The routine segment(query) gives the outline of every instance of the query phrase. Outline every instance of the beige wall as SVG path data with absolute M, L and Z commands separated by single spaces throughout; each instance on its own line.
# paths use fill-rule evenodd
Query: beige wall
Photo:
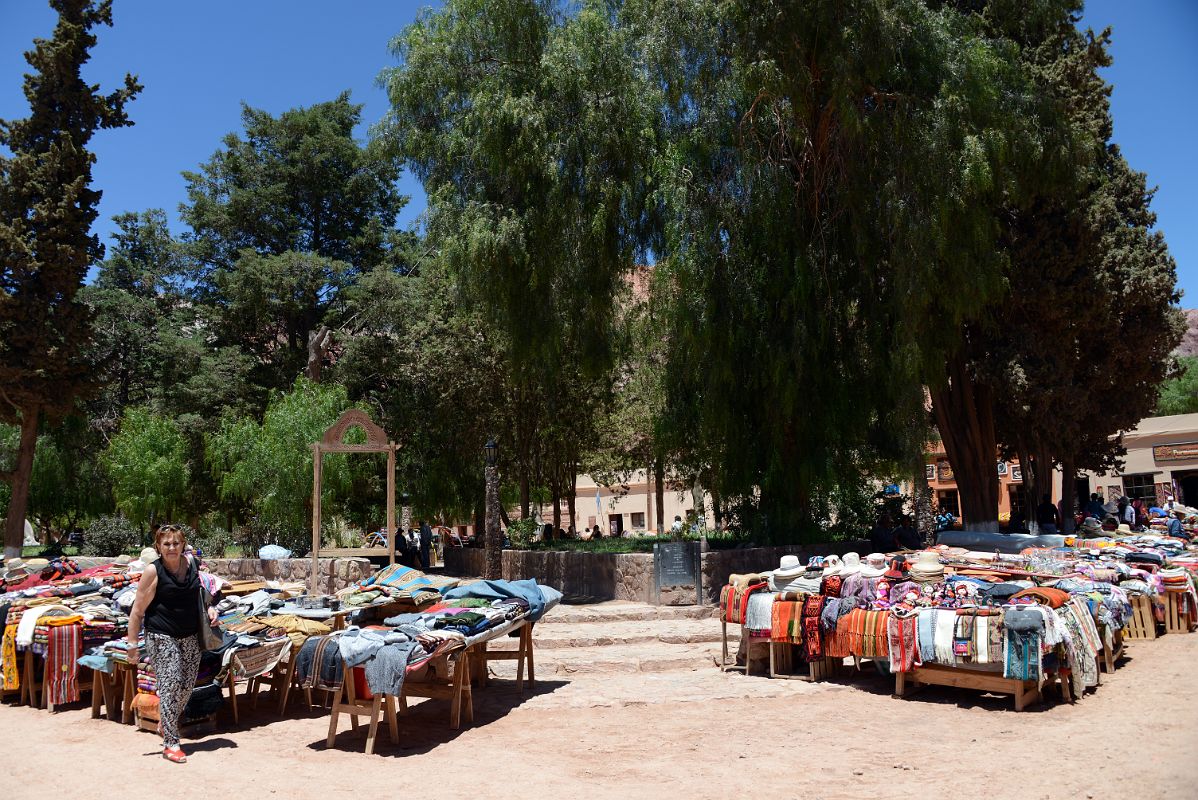
M 643 530 L 656 533 L 656 500 L 654 483 L 646 470 L 641 470 L 630 476 L 628 482 L 614 487 L 599 485 L 588 475 L 578 475 L 575 508 L 578 531 L 591 529 L 598 523 L 604 535 L 611 535 L 614 518 L 619 517 L 622 531 Z M 690 488 L 680 493 L 668 480 L 663 499 L 665 527 L 668 531 L 676 515 L 686 519 L 688 512 L 695 506 Z M 708 527 L 715 527 L 710 496 L 704 493 L 704 516 Z M 552 522 L 552 505 L 547 503 L 539 507 L 540 518 L 546 522 Z M 561 503 L 561 527 L 569 529 L 568 503 L 563 499 Z M 453 528 L 473 533 L 474 525 L 458 522 Z M 596 504 L 596 493 L 600 500 Z
M 1143 485 L 1150 477 L 1155 493 L 1169 492 L 1188 505 L 1198 504 L 1198 414 L 1146 418 L 1133 430 L 1124 435 L 1123 441 L 1127 451 L 1123 470 L 1100 476 L 1089 471 L 1082 474 L 1090 480 L 1091 491 L 1102 489 L 1104 500 L 1109 499 L 1110 486 L 1127 495 L 1134 482 Z M 1168 452 L 1165 448 L 1189 445 L 1182 453 Z M 1140 480 L 1126 480 L 1129 476 L 1139 476 Z M 1154 452 L 1154 447 L 1163 449 Z

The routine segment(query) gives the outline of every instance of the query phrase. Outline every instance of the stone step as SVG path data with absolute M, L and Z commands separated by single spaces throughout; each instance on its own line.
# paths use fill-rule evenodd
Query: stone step
M 601 623 L 626 621 L 705 619 L 718 618 L 718 608 L 711 606 L 663 606 L 621 601 L 610 601 L 585 605 L 558 605 L 542 618 L 537 625 L 562 624 Z
M 656 641 L 618 646 L 592 646 L 549 648 L 537 648 L 535 654 L 537 675 L 576 675 L 618 673 L 652 673 L 714 669 L 718 664 L 720 649 L 719 643 L 669 644 Z
M 718 620 L 710 619 L 679 618 L 670 620 L 621 620 L 597 622 L 563 623 L 535 627 L 534 644 L 539 649 L 553 649 L 587 647 L 609 647 L 654 642 L 679 645 L 686 644 L 719 643 L 721 636 Z M 516 648 L 516 641 L 502 639 L 489 646 L 496 650 L 511 650 Z

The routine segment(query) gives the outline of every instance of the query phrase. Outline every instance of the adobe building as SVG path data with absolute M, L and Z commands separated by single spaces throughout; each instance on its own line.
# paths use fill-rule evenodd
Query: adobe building
M 1123 470 L 1104 476 L 1089 472 L 1080 473 L 1077 491 L 1096 492 L 1106 501 L 1121 494 L 1133 499 L 1140 498 L 1152 505 L 1162 505 L 1169 494 L 1185 505 L 1198 506 L 1198 413 L 1145 418 L 1136 427 L 1123 435 L 1123 443 L 1127 451 Z

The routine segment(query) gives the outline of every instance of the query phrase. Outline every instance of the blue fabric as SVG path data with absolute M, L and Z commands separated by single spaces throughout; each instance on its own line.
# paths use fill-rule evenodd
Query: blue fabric
M 534 578 L 517 581 L 494 580 L 480 581 L 456 587 L 444 593 L 445 599 L 455 599 L 472 597 L 492 600 L 516 597 L 526 600 L 529 604 L 529 621 L 536 622 L 543 616 L 547 606 L 552 607 L 562 598 L 561 593 L 551 587 L 539 586 Z
M 77 659 L 77 663 L 81 666 L 87 667 L 100 672 L 108 673 L 112 673 L 112 660 L 108 657 L 96 654 L 88 654 L 82 656 Z

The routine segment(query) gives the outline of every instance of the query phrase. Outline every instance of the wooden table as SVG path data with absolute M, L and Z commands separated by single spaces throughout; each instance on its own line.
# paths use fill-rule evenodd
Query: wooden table
M 1005 678 L 1001 672 L 987 671 L 933 664 L 925 664 L 906 673 L 896 673 L 895 696 L 902 697 L 924 685 L 936 685 L 970 689 L 987 692 L 1013 694 L 1015 699 L 1015 711 L 1022 711 L 1028 705 L 1041 699 L 1041 683 L 1037 681 Z M 1064 685 L 1068 685 L 1067 678 Z

